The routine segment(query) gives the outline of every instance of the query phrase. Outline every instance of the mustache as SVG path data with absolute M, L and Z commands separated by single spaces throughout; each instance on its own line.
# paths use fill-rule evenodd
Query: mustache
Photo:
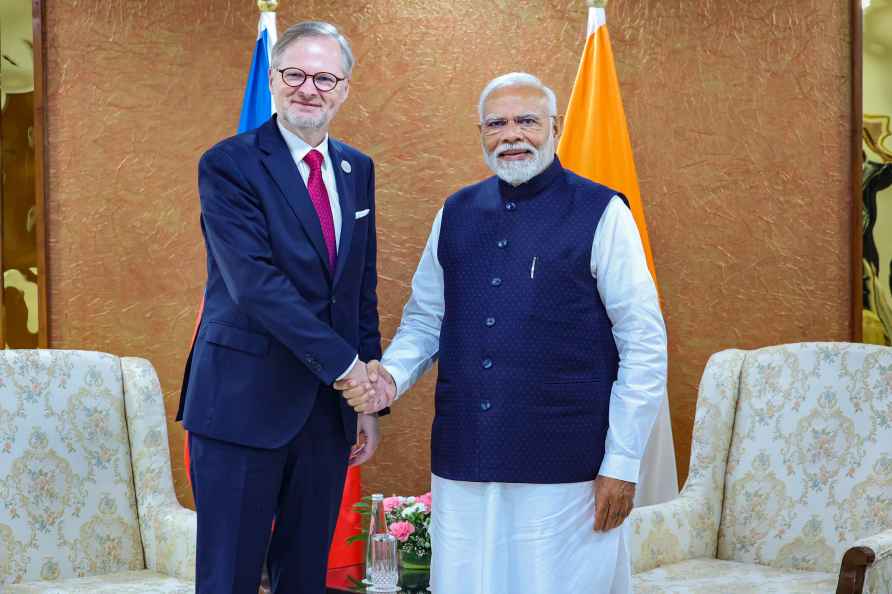
M 526 150 L 530 152 L 535 156 L 538 154 L 538 150 L 532 145 L 526 142 L 519 142 L 515 143 L 505 143 L 501 144 L 494 149 L 492 153 L 494 156 L 498 157 L 506 152 L 511 151 Z

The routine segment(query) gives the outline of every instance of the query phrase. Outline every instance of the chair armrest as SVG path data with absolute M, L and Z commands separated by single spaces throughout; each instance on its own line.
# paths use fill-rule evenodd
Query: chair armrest
M 185 580 L 195 581 L 195 563 L 197 528 L 197 518 L 195 512 L 178 504 L 151 509 L 147 515 L 147 521 L 140 524 L 149 526 L 148 533 L 143 529 L 143 541 L 148 569 Z M 153 550 L 151 558 L 147 552 Z
M 131 458 L 141 535 L 147 568 L 162 573 L 183 579 L 194 580 L 197 525 L 195 513 L 181 506 L 174 492 L 168 443 L 167 424 L 161 387 L 154 369 L 146 359 L 121 358 L 126 412 L 131 451 Z
M 837 590 L 837 594 L 852 594 L 866 592 L 873 594 L 892 594 L 892 528 L 876 535 L 864 538 L 856 542 L 843 556 Z
M 632 562 L 632 573 L 639 573 L 670 564 L 696 558 L 714 558 L 717 544 L 717 534 L 720 511 L 717 500 L 697 493 L 683 491 L 679 496 L 669 502 L 634 509 L 629 518 L 629 549 Z
M 693 431 L 689 473 L 682 492 L 672 501 L 633 510 L 630 519 L 629 543 L 633 574 L 643 572 L 660 566 L 695 558 L 715 558 L 716 554 L 727 457 L 733 428 L 740 373 L 746 353 L 739 350 L 727 350 L 715 354 L 708 360 L 699 388 L 696 414 Z

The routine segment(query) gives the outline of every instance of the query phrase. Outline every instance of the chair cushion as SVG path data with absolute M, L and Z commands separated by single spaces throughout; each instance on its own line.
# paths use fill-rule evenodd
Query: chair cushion
M 892 348 L 869 345 L 837 343 L 804 343 L 760 349 L 747 354 L 741 373 L 739 398 L 725 476 L 724 499 L 717 558 L 789 569 L 837 572 L 843 553 L 854 541 L 892 527 Z
M 138 524 L 119 358 L 95 352 L 37 350 L 25 351 L 0 351 L 0 584 L 94 575 L 146 568 Z
M 834 573 L 813 572 L 779 569 L 764 566 L 709 559 L 696 559 L 665 566 L 638 574 L 633 576 L 633 589 L 636 594 L 714 594 L 720 592 L 732 592 L 736 594 L 832 594 L 836 591 L 837 577 Z
M 9 594 L 75 594 L 79 593 L 100 594 L 193 594 L 196 584 L 146 570 L 114 573 L 106 575 L 47 582 L 34 582 L 10 586 L 5 592 Z

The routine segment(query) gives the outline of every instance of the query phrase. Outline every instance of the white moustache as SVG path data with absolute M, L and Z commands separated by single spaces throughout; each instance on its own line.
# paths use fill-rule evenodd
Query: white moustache
M 511 151 L 526 150 L 531 152 L 534 157 L 537 157 L 538 152 L 536 148 L 527 142 L 519 142 L 517 143 L 504 143 L 498 146 L 494 152 L 497 157 L 501 156 L 505 153 Z

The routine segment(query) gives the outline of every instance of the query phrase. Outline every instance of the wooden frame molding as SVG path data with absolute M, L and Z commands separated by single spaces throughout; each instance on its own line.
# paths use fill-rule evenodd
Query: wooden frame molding
M 863 66 L 862 11 L 861 0 L 850 0 L 851 72 L 851 121 L 850 140 L 851 162 L 851 193 L 852 197 L 851 218 L 851 250 L 852 314 L 851 318 L 852 330 L 851 334 L 853 342 L 861 342 L 863 338 L 862 254 L 863 249 L 862 214 L 862 174 L 863 166 L 862 151 L 863 103 L 862 74 Z
M 32 0 L 34 75 L 35 88 L 34 97 L 35 178 L 36 230 L 38 277 L 38 313 L 39 317 L 38 346 L 42 348 L 49 348 L 49 320 L 47 299 L 48 295 L 47 285 L 49 277 L 47 263 L 47 219 L 46 212 L 48 181 L 47 150 L 47 116 L 46 35 L 45 1 L 41 0 Z

